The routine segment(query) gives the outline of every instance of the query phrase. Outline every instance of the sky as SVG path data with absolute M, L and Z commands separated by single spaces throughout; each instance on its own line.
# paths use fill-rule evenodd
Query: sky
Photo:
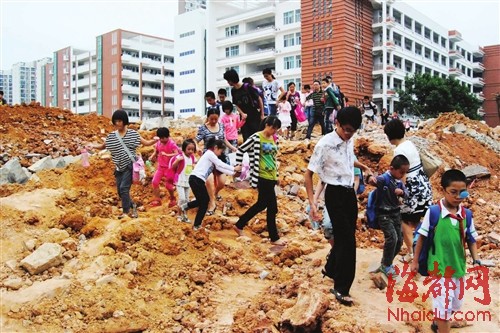
M 119 28 L 165 38 L 174 38 L 174 18 L 178 11 L 177 0 L 100 0 L 0 0 L 0 69 L 10 69 L 12 64 L 22 61 L 31 61 L 52 56 L 54 51 L 70 46 L 85 49 L 94 49 L 96 36 Z M 500 44 L 500 0 L 395 0 L 406 2 L 416 9 L 448 29 L 457 29 L 462 35 L 463 39 L 473 45 L 487 45 Z

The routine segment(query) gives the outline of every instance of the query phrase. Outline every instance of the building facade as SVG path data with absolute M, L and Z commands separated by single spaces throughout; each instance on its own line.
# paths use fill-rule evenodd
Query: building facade
M 12 104 L 12 77 L 11 70 L 0 70 L 0 90 L 4 92 L 4 94 L 3 98 L 6 100 L 8 104 Z
M 484 119 L 489 126 L 494 127 L 500 125 L 500 45 L 492 45 L 483 47 L 484 53 L 484 65 L 485 69 L 484 74 L 484 100 L 483 104 L 484 114 Z
M 198 9 L 206 9 L 207 4 L 207 0 L 179 0 L 178 3 L 178 14 L 182 14 L 191 11 Z

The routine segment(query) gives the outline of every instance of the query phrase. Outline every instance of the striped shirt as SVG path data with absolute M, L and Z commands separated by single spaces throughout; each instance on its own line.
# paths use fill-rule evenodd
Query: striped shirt
M 261 147 L 260 132 L 257 132 L 252 135 L 239 147 L 236 153 L 236 164 L 242 164 L 243 158 L 244 153 L 248 153 L 249 157 L 250 171 L 250 185 L 256 189 L 258 183 L 258 179 L 260 175 L 260 151 Z M 276 178 L 279 178 L 278 170 L 276 170 Z M 278 150 L 278 143 L 279 142 L 275 141 L 276 145 L 276 150 Z
M 224 140 L 225 138 L 225 131 L 224 124 L 220 122 L 218 123 L 219 129 L 219 130 L 215 132 L 210 131 L 206 125 L 206 124 L 199 126 L 197 136 L 196 134 L 195 140 L 198 142 L 203 140 L 204 142 L 204 150 L 208 149 L 207 148 L 207 143 L 209 139 L 213 137 L 217 140 Z
M 118 133 L 116 131 L 109 134 L 106 139 L 105 142 L 106 149 L 110 151 L 113 163 L 114 163 L 117 171 L 122 171 L 132 166 L 132 161 L 121 143 L 117 137 Z M 134 130 L 128 129 L 122 139 L 123 143 L 126 145 L 132 155 L 135 156 L 137 147 L 140 145 L 140 136 L 138 132 Z
M 321 90 L 317 92 L 315 91 L 313 92 L 305 98 L 308 100 L 312 99 L 314 107 L 314 113 L 317 115 L 319 115 L 323 113 L 324 108 L 324 104 L 321 100 L 323 97 L 323 93 Z

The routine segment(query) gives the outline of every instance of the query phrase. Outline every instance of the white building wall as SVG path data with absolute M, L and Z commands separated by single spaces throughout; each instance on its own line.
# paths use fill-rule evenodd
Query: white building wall
M 42 72 L 45 65 L 48 63 L 52 62 L 52 59 L 47 57 L 39 60 L 35 61 L 35 65 L 36 87 L 36 91 L 35 98 L 37 102 L 42 102 L 43 90 L 42 88 L 45 83 L 44 81 L 43 83 L 43 76 Z
M 3 98 L 7 101 L 8 104 L 12 104 L 12 71 L 10 70 L 0 70 L 0 91 L 1 89 L 4 93 L 4 94 Z
M 87 114 L 93 112 L 97 112 L 97 69 L 96 50 L 91 51 L 83 51 L 72 55 L 71 77 L 72 79 L 71 85 L 72 89 L 71 96 L 71 112 L 79 114 Z
M 197 9 L 175 16 L 175 88 L 175 103 L 174 118 L 185 118 L 193 115 L 202 116 L 205 114 L 205 104 L 204 95 L 207 90 L 212 90 L 216 87 L 207 84 L 206 67 L 206 57 L 205 44 L 207 21 L 206 11 L 203 9 Z M 213 93 L 217 94 L 217 90 Z
M 12 66 L 12 104 L 18 104 L 25 103 L 29 104 L 32 100 L 36 100 L 36 64 L 35 60 L 30 62 L 21 62 L 17 63 Z

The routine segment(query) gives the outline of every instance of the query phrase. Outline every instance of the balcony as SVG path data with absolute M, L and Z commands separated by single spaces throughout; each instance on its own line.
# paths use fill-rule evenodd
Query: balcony
M 275 57 L 275 48 L 268 48 L 264 49 L 260 49 L 253 51 L 244 53 L 237 56 L 229 57 L 218 58 L 217 61 L 223 61 L 219 66 L 225 66 L 226 64 L 230 64 L 234 63 L 239 64 L 244 63 L 250 61 L 256 62 L 257 61 L 267 60 Z
M 450 59 L 459 59 L 463 58 L 462 53 L 461 55 L 460 51 L 456 50 L 449 50 L 448 54 L 449 54 Z
M 483 78 L 477 77 L 476 78 L 472 78 L 472 80 L 473 86 L 478 87 L 482 87 L 484 86 L 484 82 Z
M 396 94 L 396 90 L 393 88 L 389 88 L 386 93 L 387 96 L 390 97 L 394 97 Z
M 267 17 L 274 17 L 276 9 L 275 4 L 268 6 L 263 6 L 259 9 L 243 11 L 242 9 L 241 14 L 234 15 L 233 14 L 218 18 L 215 23 L 216 27 L 223 27 L 231 25 L 237 23 L 245 22 L 249 20 L 256 20 Z
M 373 77 L 375 78 L 375 77 L 383 75 L 383 64 L 379 63 L 378 64 L 374 64 L 372 74 Z
M 483 107 L 479 107 L 481 108 L 478 108 L 477 112 L 479 116 L 484 117 L 486 114 L 486 112 L 485 112 Z
M 462 71 L 458 68 L 449 68 L 449 75 L 452 76 L 459 76 L 463 75 Z
M 480 93 L 475 93 L 476 98 L 480 101 L 483 102 L 485 100 L 484 93 L 482 92 L 478 92 Z
M 457 42 L 461 41 L 462 40 L 462 36 L 461 33 L 456 30 L 449 30 L 448 32 L 448 36 L 450 40 L 450 41 Z
M 139 103 L 134 101 L 128 100 L 128 99 L 126 100 L 122 100 L 122 107 L 129 108 L 138 109 L 139 107 Z
M 392 74 L 396 73 L 396 67 L 392 65 L 388 65 L 387 64 L 386 69 L 387 74 Z
M 395 26 L 396 22 L 395 18 L 390 16 L 386 18 L 386 23 L 387 27 L 391 28 Z
M 391 52 L 395 50 L 396 45 L 395 44 L 392 40 L 390 40 L 385 43 L 385 44 L 387 51 Z
M 135 87 L 131 85 L 127 84 L 123 84 L 122 89 L 122 93 L 133 94 L 138 95 L 139 93 L 139 87 Z
M 475 72 L 482 72 L 486 69 L 485 68 L 483 64 L 479 62 L 474 62 L 472 65 L 472 70 Z
M 374 41 L 373 44 L 372 53 L 377 53 L 382 51 L 383 42 L 381 41 Z
M 274 25 L 270 25 L 268 26 L 258 27 L 255 29 L 250 30 L 246 32 L 232 36 L 220 38 L 216 39 L 216 47 L 221 47 L 246 42 L 250 42 L 258 40 L 271 36 L 275 34 L 276 29 Z
M 484 49 L 482 47 L 478 47 L 478 49 L 473 52 L 473 56 L 478 57 L 483 57 L 484 55 Z
M 137 79 L 139 73 L 129 70 L 124 69 L 123 71 L 122 69 L 122 78 L 126 78 L 133 79 L 131 78 Z

